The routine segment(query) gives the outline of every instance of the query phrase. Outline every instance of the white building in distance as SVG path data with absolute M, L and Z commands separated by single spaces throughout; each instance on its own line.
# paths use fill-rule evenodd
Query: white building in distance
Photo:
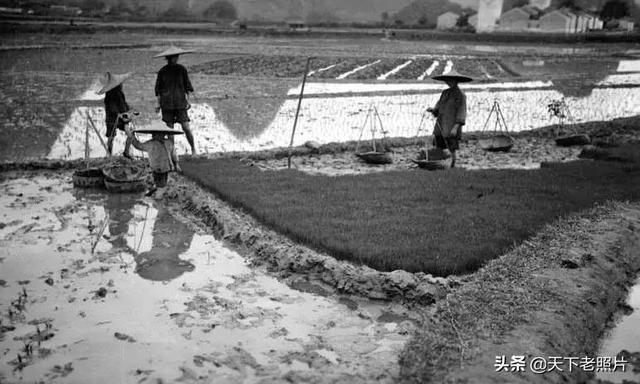
M 479 0 L 478 11 L 478 19 L 477 23 L 476 32 L 482 33 L 483 32 L 493 32 L 496 28 L 496 23 L 499 19 L 501 15 L 503 6 L 503 0 Z

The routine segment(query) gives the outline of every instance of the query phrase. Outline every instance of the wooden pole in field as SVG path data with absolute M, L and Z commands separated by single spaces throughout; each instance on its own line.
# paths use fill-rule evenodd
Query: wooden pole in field
M 291 164 L 292 148 L 297 122 L 303 96 L 307 75 L 309 71 L 310 62 L 311 58 L 308 57 L 306 62 L 305 71 L 304 71 L 302 84 L 299 98 L 293 127 L 288 153 L 288 167 L 290 170 Z

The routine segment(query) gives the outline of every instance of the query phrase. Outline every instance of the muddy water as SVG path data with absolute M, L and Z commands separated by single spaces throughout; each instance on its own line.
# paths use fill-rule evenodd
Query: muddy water
M 601 373 L 597 377 L 616 383 L 622 383 L 624 380 L 636 382 L 640 382 L 640 277 L 631 289 L 627 301 L 628 306 L 619 320 L 604 340 L 600 351 L 599 356 L 619 356 L 623 358 L 627 361 L 625 372 Z M 620 355 L 622 351 L 628 352 Z
M 302 291 L 293 289 L 248 264 L 240 255 L 226 248 L 211 235 L 149 199 L 134 195 L 114 195 L 72 190 L 69 174 L 50 174 L 1 181 L 0 184 L 0 362 L 0 382 L 68 382 L 81 383 L 172 382 L 180 379 L 187 382 L 272 382 L 286 379 L 295 382 L 375 381 L 390 382 L 397 374 L 396 356 L 413 326 L 406 311 L 391 305 L 384 306 L 352 298 L 331 297 L 310 283 L 300 284 Z

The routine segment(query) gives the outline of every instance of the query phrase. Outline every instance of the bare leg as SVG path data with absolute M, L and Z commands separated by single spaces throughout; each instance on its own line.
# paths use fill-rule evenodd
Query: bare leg
M 128 158 L 131 158 L 130 147 L 131 147 L 131 143 L 132 141 L 130 137 L 127 137 L 125 144 L 124 152 L 123 155 Z
M 108 137 L 107 144 L 107 150 L 109 155 L 113 154 L 112 153 L 113 146 L 113 142 L 115 137 L 115 135 L 111 135 L 113 136 Z
M 184 132 L 188 142 L 191 148 L 192 155 L 196 154 L 195 148 L 194 139 L 193 135 L 190 129 L 189 123 L 190 122 L 186 121 L 181 123 L 182 128 Z

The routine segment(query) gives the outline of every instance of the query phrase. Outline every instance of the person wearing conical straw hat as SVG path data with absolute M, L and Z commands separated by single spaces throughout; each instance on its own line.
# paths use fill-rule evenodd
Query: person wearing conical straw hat
M 104 100 L 107 143 L 107 151 L 111 156 L 113 148 L 113 143 L 117 130 L 125 131 L 126 119 L 122 118 L 121 114 L 128 112 L 130 108 L 126 101 L 122 85 L 131 75 L 131 73 L 119 74 L 113 74 L 107 71 L 100 79 L 102 87 L 95 93 L 100 94 L 105 94 Z M 131 142 L 127 138 L 123 155 L 128 158 L 131 158 L 130 151 Z
M 165 57 L 167 61 L 166 65 L 160 69 L 158 73 L 155 88 L 155 93 L 158 103 L 156 110 L 162 112 L 162 119 L 168 127 L 173 128 L 176 122 L 180 124 L 184 132 L 191 149 L 192 154 L 195 154 L 195 149 L 194 138 L 189 125 L 190 120 L 187 112 L 190 107 L 188 100 L 188 94 L 195 92 L 189 78 L 186 68 L 178 63 L 179 55 L 194 52 L 175 47 L 171 47 L 161 53 L 154 56 L 155 58 Z
M 451 168 L 455 167 L 456 157 L 456 152 L 459 148 L 459 141 L 461 140 L 462 128 L 466 121 L 466 96 L 457 85 L 462 82 L 469 82 L 473 80 L 472 78 L 461 74 L 454 70 L 452 70 L 448 73 L 432 77 L 432 79 L 445 82 L 449 88 L 443 91 L 436 105 L 432 108 L 426 110 L 430 112 L 437 118 L 434 129 L 434 145 L 440 149 L 448 149 L 451 153 Z
M 130 127 L 126 127 L 126 132 L 131 141 L 133 146 L 140 151 L 147 152 L 149 157 L 149 164 L 153 175 L 154 185 L 145 195 L 150 196 L 154 194 L 158 188 L 162 188 L 166 186 L 169 172 L 174 171 L 181 172 L 177 156 L 172 138 L 175 134 L 182 134 L 183 132 L 168 128 L 158 121 L 153 123 L 150 127 L 142 128 L 132 131 Z M 153 135 L 151 139 L 145 142 L 140 142 L 133 133 L 144 133 Z

